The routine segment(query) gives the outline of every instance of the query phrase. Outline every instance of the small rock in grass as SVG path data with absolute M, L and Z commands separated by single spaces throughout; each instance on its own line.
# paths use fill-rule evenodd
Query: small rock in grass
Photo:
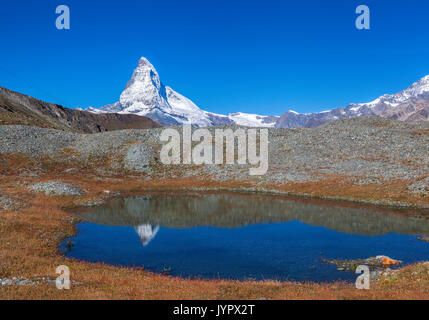
M 417 239 L 424 242 L 429 242 L 429 236 L 427 235 L 419 237 Z
M 376 260 L 380 261 L 383 266 L 391 266 L 401 264 L 402 262 L 398 260 L 393 259 L 387 256 L 380 255 L 376 257 Z
M 351 271 L 355 271 L 359 265 L 366 265 L 372 269 L 377 268 L 386 268 L 392 266 L 398 265 L 402 263 L 402 261 L 396 260 L 384 255 L 378 255 L 378 256 L 365 259 L 348 260 L 326 259 L 321 258 L 323 262 L 337 265 L 337 271 L 345 271 L 343 270 Z

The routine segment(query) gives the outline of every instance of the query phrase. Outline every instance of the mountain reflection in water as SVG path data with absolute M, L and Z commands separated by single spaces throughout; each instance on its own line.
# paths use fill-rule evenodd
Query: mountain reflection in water
M 172 228 L 188 228 L 200 226 L 209 226 L 225 228 L 235 228 L 253 224 L 298 221 L 311 225 L 322 226 L 338 232 L 361 235 L 382 235 L 390 233 L 407 234 L 429 234 L 429 215 L 419 211 L 410 211 L 404 212 L 396 210 L 351 206 L 344 206 L 330 202 L 318 202 L 306 201 L 277 196 L 253 194 L 210 194 L 194 193 L 188 194 L 155 193 L 147 195 L 113 199 L 105 206 L 78 213 L 81 217 L 90 222 L 104 225 L 119 226 L 136 226 L 136 231 L 146 245 L 156 234 L 160 226 Z
M 154 226 L 147 224 L 143 225 L 135 226 L 135 230 L 139 237 L 143 246 L 147 246 L 154 237 L 155 237 L 159 230 L 159 226 Z

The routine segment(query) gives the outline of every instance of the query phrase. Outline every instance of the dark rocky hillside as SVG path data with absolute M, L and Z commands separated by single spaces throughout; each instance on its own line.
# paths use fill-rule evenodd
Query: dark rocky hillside
M 22 94 L 0 87 L 0 125 L 24 125 L 82 133 L 94 133 L 126 129 L 144 129 L 160 127 L 158 123 L 146 117 L 134 115 L 109 113 L 110 114 L 94 114 L 89 112 L 69 109 L 56 104 L 48 103 L 36 99 L 26 95 Z

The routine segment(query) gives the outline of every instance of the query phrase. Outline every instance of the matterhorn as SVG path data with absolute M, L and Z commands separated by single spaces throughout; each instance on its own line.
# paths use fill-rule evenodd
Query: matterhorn
M 209 112 L 203 110 L 190 100 L 162 83 L 159 75 L 155 68 L 146 58 L 142 57 L 139 61 L 130 81 L 127 84 L 125 89 L 122 93 L 118 102 L 98 109 L 89 107 L 87 111 L 98 113 L 110 113 L 133 114 L 144 116 L 152 119 L 163 125 L 181 125 L 186 124 L 201 127 L 228 124 L 235 124 L 247 126 L 262 127 L 273 127 L 278 117 L 256 115 L 256 114 L 237 113 L 226 115 L 222 115 Z

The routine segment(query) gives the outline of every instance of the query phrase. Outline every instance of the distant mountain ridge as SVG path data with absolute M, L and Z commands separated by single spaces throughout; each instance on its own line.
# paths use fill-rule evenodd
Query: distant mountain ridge
M 302 114 L 292 111 L 285 112 L 276 123 L 275 127 L 286 128 L 309 127 L 316 127 L 320 125 L 337 119 L 364 116 L 378 116 L 396 120 L 411 122 L 418 121 L 429 121 L 429 75 L 413 84 L 408 88 L 398 93 L 390 95 L 384 95 L 369 103 L 351 104 L 344 108 L 337 108 L 332 110 L 316 113 Z
M 95 113 L 107 113 L 134 114 L 148 117 L 164 125 L 176 125 L 189 124 L 202 127 L 229 124 L 236 124 L 246 126 L 252 126 L 273 127 L 279 118 L 278 116 L 263 116 L 254 114 L 236 113 L 225 115 L 217 114 L 205 111 L 201 109 L 189 99 L 178 93 L 170 87 L 164 85 L 160 80 L 158 73 L 154 67 L 146 58 L 142 57 L 139 61 L 137 67 L 134 71 L 131 79 L 127 84 L 125 89 L 120 96 L 119 101 L 113 104 L 107 105 L 98 109 L 90 107 L 86 110 Z
M 25 125 L 53 129 L 82 133 L 95 133 L 115 130 L 130 129 L 143 129 L 159 127 L 161 126 L 149 118 L 132 115 L 110 114 L 96 114 L 84 111 L 69 109 L 56 104 L 48 103 L 42 101 L 20 93 L 15 92 L 0 86 L 0 125 Z

